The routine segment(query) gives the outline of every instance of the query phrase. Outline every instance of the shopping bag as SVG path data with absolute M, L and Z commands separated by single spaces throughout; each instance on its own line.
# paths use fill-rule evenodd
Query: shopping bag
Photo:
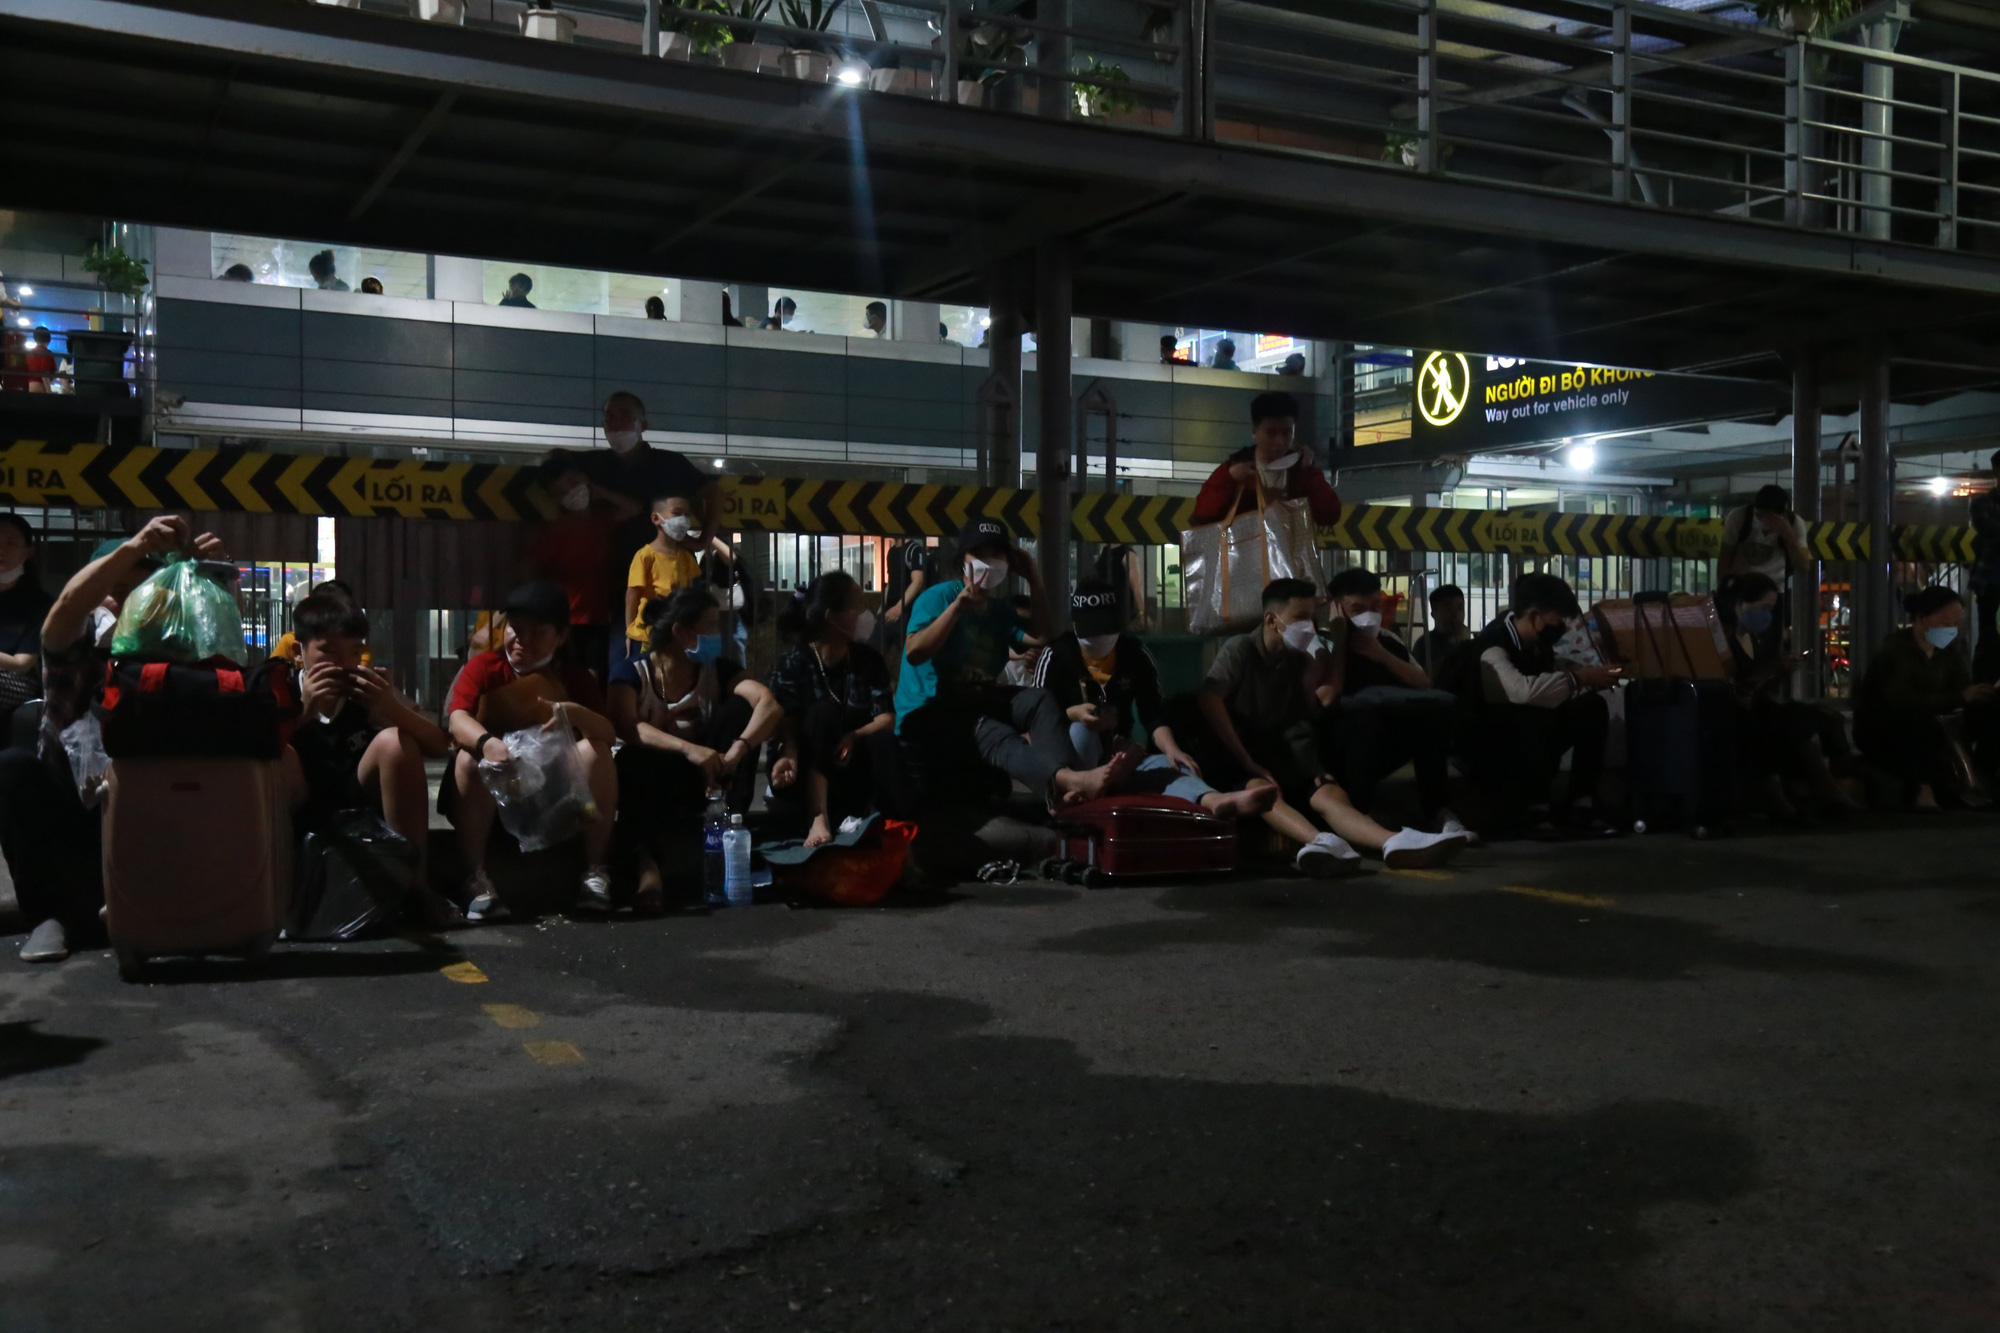
M 1182 535 L 1182 568 L 1189 632 L 1198 634 L 1246 631 L 1262 617 L 1262 589 L 1277 578 L 1296 578 L 1312 583 L 1319 598 L 1326 596 L 1316 542 L 1316 529 L 1305 497 L 1268 503 L 1260 480 L 1255 485 L 1257 507 L 1254 512 L 1238 513 L 1248 488 L 1241 488 L 1223 522 L 1190 528 Z
M 421 859 L 417 847 L 391 830 L 374 810 L 345 810 L 336 815 L 326 828 L 306 835 L 283 937 L 289 940 L 341 941 L 359 938 L 394 924 L 419 886 Z
M 908 848 L 919 830 L 916 823 L 887 819 L 878 814 L 870 816 L 862 826 L 814 849 L 806 849 L 801 841 L 772 844 L 763 849 L 778 889 L 788 895 L 816 897 L 838 905 L 868 905 L 883 899 L 901 878 Z
M 588 774 L 568 726 L 519 730 L 502 737 L 510 756 L 503 762 L 480 760 L 477 772 L 496 802 L 500 823 L 526 853 L 559 844 L 583 832 L 600 815 L 588 784 Z
M 189 663 L 222 657 L 241 665 L 248 661 L 240 610 L 234 592 L 219 581 L 225 571 L 233 576 L 235 567 L 170 554 L 165 565 L 138 585 L 125 601 L 119 615 L 111 648 L 112 656 Z

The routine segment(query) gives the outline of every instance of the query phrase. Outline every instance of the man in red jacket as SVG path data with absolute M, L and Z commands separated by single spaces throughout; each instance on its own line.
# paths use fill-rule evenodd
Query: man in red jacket
M 1341 501 L 1308 450 L 1295 443 L 1298 406 L 1292 395 L 1276 391 L 1258 394 L 1251 403 L 1252 444 L 1230 456 L 1204 484 L 1196 500 L 1192 522 L 1198 525 L 1223 521 L 1240 492 L 1246 491 L 1245 504 L 1255 509 L 1254 487 L 1260 476 L 1268 500 L 1306 497 L 1314 521 L 1325 525 L 1339 520 Z

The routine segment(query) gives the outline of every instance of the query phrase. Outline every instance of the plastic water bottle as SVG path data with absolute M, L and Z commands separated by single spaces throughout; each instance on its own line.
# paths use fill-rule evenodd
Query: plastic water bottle
M 704 848 L 703 884 L 705 902 L 711 905 L 723 905 L 727 903 L 724 838 L 729 826 L 730 817 L 722 791 L 718 788 L 710 790 L 703 820 Z
M 725 879 L 727 903 L 733 906 L 748 906 L 753 900 L 753 887 L 751 869 L 752 838 L 741 814 L 732 814 L 723 839 L 725 862 Z

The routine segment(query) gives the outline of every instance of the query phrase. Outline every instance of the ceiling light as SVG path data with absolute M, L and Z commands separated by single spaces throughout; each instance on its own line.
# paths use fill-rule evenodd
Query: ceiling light
M 713 464 L 716 469 L 721 470 L 725 465 L 725 460 L 721 458 L 715 458 Z
M 1586 442 L 1571 447 L 1567 455 L 1568 466 L 1575 470 L 1588 472 L 1594 468 L 1596 461 L 1596 449 L 1594 443 Z

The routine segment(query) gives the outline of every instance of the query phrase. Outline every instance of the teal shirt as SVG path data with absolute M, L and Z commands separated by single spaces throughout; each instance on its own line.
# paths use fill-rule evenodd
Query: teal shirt
M 928 660 L 920 664 L 910 662 L 906 646 L 895 698 L 898 732 L 908 715 L 935 699 L 944 680 L 995 684 L 1006 666 L 1009 649 L 1025 636 L 1009 599 L 991 595 L 984 610 L 976 613 L 969 608 L 961 612 L 946 643 Z M 914 601 L 907 621 L 906 636 L 914 636 L 940 617 L 964 589 L 964 580 L 952 580 L 927 587 Z

